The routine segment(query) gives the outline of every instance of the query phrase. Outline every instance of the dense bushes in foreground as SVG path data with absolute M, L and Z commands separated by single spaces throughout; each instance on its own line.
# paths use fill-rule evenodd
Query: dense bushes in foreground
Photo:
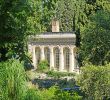
M 75 91 L 69 92 L 71 91 L 65 91 L 58 88 L 60 87 L 56 87 L 54 86 L 48 89 L 39 90 L 31 89 L 28 91 L 28 95 L 26 96 L 26 100 L 82 100 L 82 97 L 78 95 Z
M 0 100 L 82 100 L 82 98 L 86 98 L 86 100 L 109 100 L 110 98 L 110 64 L 109 64 L 105 66 L 96 66 L 90 65 L 86 67 L 86 66 L 81 69 L 81 73 L 78 81 L 82 91 L 83 91 L 85 95 L 81 96 L 79 96 L 79 93 L 74 90 L 70 91 L 66 91 L 58 87 L 56 87 L 54 86 L 47 89 L 42 89 L 40 90 L 35 87 L 37 86 L 31 87 L 27 86 L 27 84 L 28 80 L 26 80 L 26 76 L 23 64 L 17 60 L 12 59 L 5 62 L 1 62 L 0 65 Z M 52 74 L 51 72 L 50 75 Z M 52 76 L 54 76 L 53 74 Z
M 23 100 L 24 97 L 26 92 L 26 76 L 23 64 L 18 61 L 20 60 L 15 60 L 11 59 L 13 60 L 9 60 L 5 62 L 1 62 L 0 65 L 0 100 Z
M 89 98 L 86 100 L 100 100 L 105 99 L 103 100 L 108 100 L 108 97 L 110 100 L 110 64 L 103 66 L 96 66 L 90 65 L 86 67 L 83 67 L 82 70 L 80 77 L 79 83 L 80 83 L 81 88 L 85 93 L 87 98 Z
M 5 62 L 1 62 L 0 65 L 0 100 L 64 100 L 65 97 L 65 100 L 80 100 L 80 95 L 79 97 L 74 91 L 74 94 L 72 95 L 67 91 L 63 91 L 58 87 L 52 87 L 48 89 L 41 89 L 43 90 L 36 89 L 36 86 L 29 87 L 27 84 L 28 80 L 26 80 L 26 75 L 23 64 L 18 60 L 13 59 L 9 60 Z M 75 99 L 75 98 L 79 98 L 79 99 Z

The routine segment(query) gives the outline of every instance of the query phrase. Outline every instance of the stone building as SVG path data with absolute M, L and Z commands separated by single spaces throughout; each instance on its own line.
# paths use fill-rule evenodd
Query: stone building
M 50 70 L 54 70 L 64 72 L 79 72 L 78 66 L 76 58 L 76 45 L 75 47 L 76 39 L 76 35 L 72 32 L 59 32 L 59 22 L 55 20 L 53 21 L 52 22 L 52 32 L 49 32 L 43 33 L 39 35 L 34 36 L 30 36 L 29 41 L 28 47 L 30 54 L 31 52 L 33 64 L 35 68 L 36 70 L 37 68 L 37 64 L 38 66 L 39 61 L 43 60 L 47 60 L 49 62 Z

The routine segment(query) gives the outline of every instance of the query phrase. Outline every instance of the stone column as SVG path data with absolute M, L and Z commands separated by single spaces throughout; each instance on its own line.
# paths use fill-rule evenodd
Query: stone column
M 51 45 L 50 50 L 50 70 L 54 69 L 54 58 L 53 47 Z
M 36 66 L 37 63 L 36 60 L 37 62 L 36 57 L 35 46 L 33 46 L 32 51 L 32 59 L 34 68 L 36 69 L 37 64 Z
M 28 50 L 29 54 L 32 54 L 32 48 L 31 44 L 28 44 Z
M 74 55 L 73 51 L 74 47 L 71 47 L 70 50 L 70 61 L 69 72 L 73 72 L 75 64 L 75 60 L 74 62 L 75 58 L 74 60 Z
M 40 47 L 41 51 L 41 55 L 40 53 L 41 57 L 41 61 L 44 60 L 45 60 L 44 48 L 44 46 L 42 46 Z
M 63 47 L 60 47 L 60 54 L 59 61 L 60 59 L 59 63 L 60 61 L 59 67 L 59 71 L 63 71 L 64 67 L 64 58 L 63 51 Z

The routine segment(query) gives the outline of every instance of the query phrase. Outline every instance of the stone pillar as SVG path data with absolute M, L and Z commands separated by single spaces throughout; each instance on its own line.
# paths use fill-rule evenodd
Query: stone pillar
M 60 47 L 60 54 L 59 61 L 60 59 L 59 63 L 60 61 L 59 67 L 59 71 L 63 71 L 64 67 L 64 58 L 63 51 L 63 47 Z
M 28 44 L 28 50 L 29 54 L 32 54 L 32 48 L 31 44 Z
M 59 32 L 59 21 L 57 19 L 53 19 L 55 20 L 52 20 L 52 32 Z
M 45 60 L 44 48 L 44 46 L 42 46 L 40 47 L 41 51 L 41 55 L 40 53 L 41 57 L 41 61 L 44 60 Z
M 54 69 L 54 58 L 53 47 L 50 47 L 50 70 Z
M 37 62 L 36 57 L 35 46 L 33 46 L 32 51 L 32 59 L 34 68 L 36 69 L 37 64 L 36 66 L 37 63 L 36 60 Z
M 74 55 L 73 51 L 74 47 L 71 47 L 70 50 L 70 54 L 69 58 L 70 56 L 70 61 L 69 72 L 73 72 L 75 64 L 75 60 L 74 62 L 75 58 L 74 60 Z

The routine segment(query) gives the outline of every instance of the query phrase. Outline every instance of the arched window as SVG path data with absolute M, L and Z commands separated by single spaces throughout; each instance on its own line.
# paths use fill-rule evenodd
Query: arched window
M 57 70 L 59 67 L 59 50 L 60 49 L 56 48 L 54 50 L 54 66 Z
M 69 69 L 70 63 L 69 65 L 70 61 L 70 57 L 69 56 L 70 52 L 68 48 L 64 48 L 64 69 L 67 70 Z
M 44 48 L 45 58 L 45 60 L 47 60 L 49 64 L 50 62 L 50 52 L 49 48 L 45 47 L 47 48 Z
M 39 64 L 40 60 L 40 48 L 38 46 L 35 51 L 36 53 L 36 58 L 37 66 Z

